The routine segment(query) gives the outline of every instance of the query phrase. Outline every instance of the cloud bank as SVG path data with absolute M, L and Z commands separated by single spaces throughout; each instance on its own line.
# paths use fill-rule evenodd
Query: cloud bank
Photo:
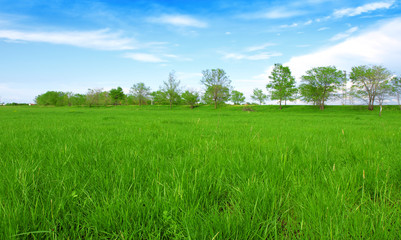
M 336 10 L 334 11 L 333 16 L 339 18 L 346 16 L 349 17 L 360 15 L 364 13 L 373 11 L 381 9 L 389 9 L 394 3 L 394 1 L 385 1 L 381 2 L 378 2 L 370 3 L 354 8 L 347 8 Z
M 209 25 L 207 23 L 199 20 L 187 15 L 163 15 L 159 17 L 149 18 L 149 22 L 155 23 L 172 25 L 182 27 L 192 27 L 201 28 L 205 28 Z
M 103 30 L 89 31 L 71 31 L 49 32 L 32 32 L 12 30 L 0 30 L 0 39 L 3 39 L 11 41 L 18 41 L 41 42 L 46 43 L 68 45 L 86 48 L 105 50 L 131 50 L 137 48 L 133 45 L 135 41 L 133 39 L 121 37 L 121 33 L 115 33 L 111 32 L 107 29 L 101 29 Z
M 334 65 L 340 69 L 350 71 L 353 66 L 367 64 L 371 64 L 382 65 L 399 74 L 401 73 L 401 68 L 399 64 L 399 59 L 401 59 L 401 29 L 401 18 L 397 18 L 381 24 L 377 29 L 365 32 L 357 36 L 348 38 L 342 42 L 324 49 L 305 55 L 293 57 L 283 65 L 289 66 L 295 76 L 299 79 L 305 72 L 313 67 Z

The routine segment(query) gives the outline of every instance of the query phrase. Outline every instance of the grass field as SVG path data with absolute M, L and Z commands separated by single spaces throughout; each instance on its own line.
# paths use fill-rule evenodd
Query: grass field
M 70 107 L 0 107 L 0 239 L 221 239 L 275 239 L 280 238 L 297 239 L 398 239 L 401 235 L 401 111 L 387 106 L 381 118 L 376 112 L 367 111 L 365 107 L 329 106 L 323 112 L 311 106 L 289 106 L 280 111 L 274 106 L 254 106 L 255 112 L 244 112 L 241 107 L 227 106 L 217 110 L 204 106 L 191 110 L 180 105 L 171 111 L 167 106 L 118 106 L 104 108 Z

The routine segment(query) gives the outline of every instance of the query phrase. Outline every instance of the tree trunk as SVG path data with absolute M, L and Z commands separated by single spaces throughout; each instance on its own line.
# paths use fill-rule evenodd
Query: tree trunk
M 381 118 L 382 114 L 382 103 L 380 101 L 380 111 L 379 115 Z
M 215 109 L 217 109 L 217 100 L 215 100 Z
M 279 100 L 280 106 L 280 111 L 282 109 L 281 100 L 282 99 Z
M 172 109 L 172 101 L 170 99 L 170 109 Z
M 324 110 L 324 101 L 323 99 L 320 103 L 320 110 Z
M 368 110 L 372 111 L 373 109 L 374 111 L 374 97 L 373 96 L 369 98 L 369 103 Z

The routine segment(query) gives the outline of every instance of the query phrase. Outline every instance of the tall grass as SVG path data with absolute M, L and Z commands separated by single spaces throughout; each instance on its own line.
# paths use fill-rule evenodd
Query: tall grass
M 227 107 L 215 110 L 205 106 L 192 110 L 177 106 L 173 111 L 164 106 L 129 106 L 104 108 L 66 108 L 6 107 L 0 108 L 0 239 L 214 239 L 321 238 L 397 239 L 401 234 L 401 169 L 400 165 L 401 147 L 401 112 L 386 110 L 381 118 L 374 112 L 339 106 L 320 111 L 308 106 L 292 106 L 279 111 L 269 106 L 257 106 L 254 113 L 241 111 L 241 107 Z

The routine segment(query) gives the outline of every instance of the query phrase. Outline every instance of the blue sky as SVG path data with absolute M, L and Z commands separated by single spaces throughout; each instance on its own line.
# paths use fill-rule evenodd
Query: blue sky
M 249 102 L 253 88 L 265 89 L 273 63 L 288 65 L 298 80 L 311 67 L 332 65 L 349 72 L 352 66 L 364 64 L 381 64 L 396 74 L 401 74 L 401 1 L 389 0 L 357 1 L 329 0 L 265 1 L 217 1 L 167 1 L 137 0 L 94 1 L 54 0 L 50 1 L 28 0 L 0 0 L 0 102 L 32 102 L 36 96 L 49 90 L 86 93 L 88 88 L 101 88 L 107 90 L 121 86 L 127 94 L 133 83 L 143 82 L 156 91 L 167 78 L 170 71 L 175 70 L 183 88 L 201 91 L 201 70 L 222 67 L 230 77 L 234 89 L 244 92 Z

